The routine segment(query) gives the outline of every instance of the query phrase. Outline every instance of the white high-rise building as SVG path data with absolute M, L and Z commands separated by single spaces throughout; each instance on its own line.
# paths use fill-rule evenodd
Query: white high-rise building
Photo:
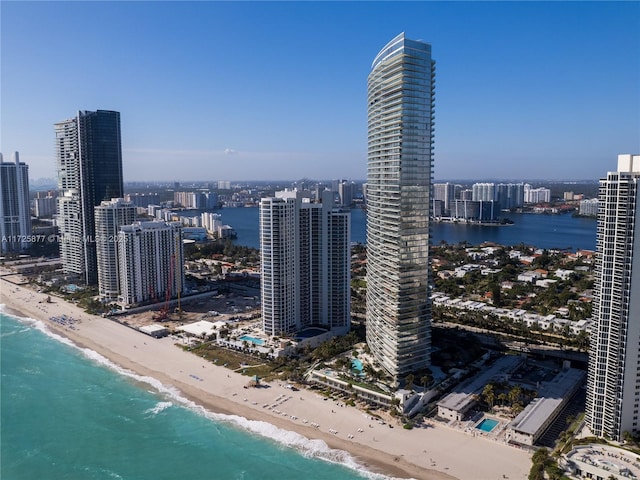
M 443 206 L 443 212 L 445 216 L 449 216 L 451 211 L 452 205 L 455 199 L 455 185 L 447 182 L 448 183 L 438 183 L 433 185 L 433 201 L 441 201 Z
M 350 327 L 350 211 L 335 208 L 331 191 L 323 191 L 321 203 L 311 203 L 311 192 L 285 191 L 276 193 L 275 197 L 263 198 L 260 203 L 261 284 L 263 328 L 266 334 L 275 335 L 293 333 L 309 327 L 318 327 L 341 334 L 347 333 Z
M 236 234 L 235 230 L 229 225 L 224 224 L 222 220 L 222 215 L 208 212 L 201 213 L 201 225 L 206 228 L 207 232 L 213 235 L 216 235 L 218 239 L 234 238 Z
M 496 197 L 501 209 L 512 209 L 522 207 L 524 203 L 524 183 L 515 184 L 511 183 L 507 184 L 501 183 L 496 186 Z
M 375 359 L 398 381 L 401 376 L 430 366 L 431 330 L 431 311 L 429 295 L 429 224 L 430 196 L 433 162 L 435 79 L 435 62 L 431 57 L 431 45 L 409 39 L 402 33 L 385 45 L 375 58 L 368 79 L 368 163 L 367 186 L 367 342 Z
M 338 187 L 338 191 L 340 206 L 346 207 L 350 207 L 353 203 L 354 192 L 355 186 L 354 182 L 344 180 L 339 183 Z
M 550 189 L 542 187 L 537 188 L 533 188 L 528 184 L 524 184 L 523 190 L 524 190 L 523 196 L 524 200 L 524 203 L 549 203 L 551 200 L 551 193 Z
M 120 226 L 132 224 L 136 218 L 136 207 L 131 203 L 120 198 L 101 202 L 100 206 L 95 206 L 95 219 L 98 283 L 99 294 L 102 300 L 109 301 L 117 300 L 120 292 L 119 283 L 119 263 L 117 257 L 117 243 Z
M 120 289 L 119 301 L 123 306 L 127 306 L 173 298 L 183 293 L 184 285 L 184 261 L 182 228 L 179 222 L 165 223 L 167 222 L 138 222 L 120 227 L 117 245 L 117 252 L 119 265 Z
M 31 221 L 29 201 L 28 165 L 19 161 L 19 155 L 16 151 L 13 156 L 13 162 L 3 162 L 0 153 L 0 235 L 1 239 L 0 248 L 0 253 L 23 251 L 30 246 L 31 232 Z
M 595 273 L 593 312 L 594 325 L 591 332 L 587 387 L 586 424 L 594 435 L 620 441 L 624 439 L 624 431 L 633 434 L 639 432 L 640 389 L 640 155 L 619 155 L 617 171 L 608 172 L 607 177 L 600 181 L 597 238 L 597 259 Z
M 47 192 L 37 192 L 33 202 L 34 210 L 34 215 L 38 218 L 51 217 L 55 215 L 57 207 L 57 191 L 51 191 Z
M 158 193 L 128 193 L 130 194 L 125 194 L 124 199 L 132 203 L 137 207 L 142 208 L 146 208 L 150 205 L 158 202 Z
M 579 206 L 579 215 L 588 216 L 597 216 L 598 212 L 598 206 L 599 202 L 597 198 L 589 199 L 581 200 Z
M 472 185 L 472 201 L 495 201 L 496 197 L 495 183 L 476 183 Z
M 206 228 L 207 232 L 214 234 L 214 233 L 218 233 L 219 229 L 223 226 L 222 217 L 220 214 L 213 213 L 207 212 L 201 213 L 201 222 L 202 226 Z

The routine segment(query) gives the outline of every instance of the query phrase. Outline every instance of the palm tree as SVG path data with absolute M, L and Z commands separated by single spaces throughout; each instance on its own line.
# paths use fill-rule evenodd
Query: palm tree
M 628 431 L 624 431 L 623 434 L 623 439 L 625 443 L 631 443 L 635 441 L 635 440 L 632 434 Z
M 493 408 L 493 406 L 495 399 L 495 394 L 494 389 L 492 384 L 487 384 L 484 388 L 482 393 L 482 397 L 487 404 L 488 404 L 490 408 Z
M 411 373 L 407 375 L 405 379 L 405 386 L 407 390 L 412 390 L 414 381 L 415 381 L 415 376 Z
M 512 405 L 519 403 L 520 400 L 522 395 L 522 389 L 519 385 L 515 385 L 509 392 L 509 399 Z

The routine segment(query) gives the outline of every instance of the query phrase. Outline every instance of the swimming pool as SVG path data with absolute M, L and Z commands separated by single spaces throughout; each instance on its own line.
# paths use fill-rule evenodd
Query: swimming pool
M 498 425 L 499 421 L 492 419 L 488 418 L 484 418 L 475 428 L 488 433 L 489 432 L 490 432 Z
M 359 372 L 362 372 L 363 368 L 362 362 L 358 359 L 352 359 L 351 365 L 353 369 Z
M 264 344 L 264 340 L 258 339 L 257 338 L 246 335 L 244 335 L 238 338 L 240 339 L 238 340 L 250 342 L 256 345 L 262 345 Z

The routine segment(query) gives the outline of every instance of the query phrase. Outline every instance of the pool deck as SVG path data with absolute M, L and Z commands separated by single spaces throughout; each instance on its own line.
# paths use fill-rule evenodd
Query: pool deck
M 484 417 L 475 427 L 475 428 L 482 431 L 483 432 L 489 433 L 495 429 L 500 423 L 500 421 L 492 418 Z M 491 425 L 490 428 L 484 426 L 487 425 Z
M 612 476 L 635 479 L 640 478 L 640 462 L 637 455 L 624 449 L 602 444 L 579 445 L 573 449 L 563 457 L 563 462 L 573 473 L 572 478 L 581 478 L 588 472 L 592 474 L 595 479 L 598 476 L 605 478 Z M 578 473 L 578 469 L 581 473 L 579 477 Z
M 255 344 L 256 345 L 260 346 L 264 345 L 265 341 L 262 339 L 257 338 L 249 335 L 244 335 L 240 337 L 238 337 L 238 341 L 239 340 L 250 342 Z

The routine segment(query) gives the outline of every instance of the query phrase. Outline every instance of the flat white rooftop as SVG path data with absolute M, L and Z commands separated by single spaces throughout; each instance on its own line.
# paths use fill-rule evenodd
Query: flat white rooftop
M 214 323 L 204 320 L 196 322 L 176 328 L 181 331 L 183 331 L 192 335 L 196 336 L 200 336 L 203 334 L 209 335 L 215 332 L 216 326 Z
M 567 395 L 575 389 L 576 385 L 583 382 L 585 372 L 577 369 L 570 368 L 561 372 L 549 382 L 545 382 L 539 390 L 539 396 L 535 399 L 510 423 L 510 427 L 515 431 L 530 435 L 536 435 L 545 422 L 556 410 L 560 406 Z

